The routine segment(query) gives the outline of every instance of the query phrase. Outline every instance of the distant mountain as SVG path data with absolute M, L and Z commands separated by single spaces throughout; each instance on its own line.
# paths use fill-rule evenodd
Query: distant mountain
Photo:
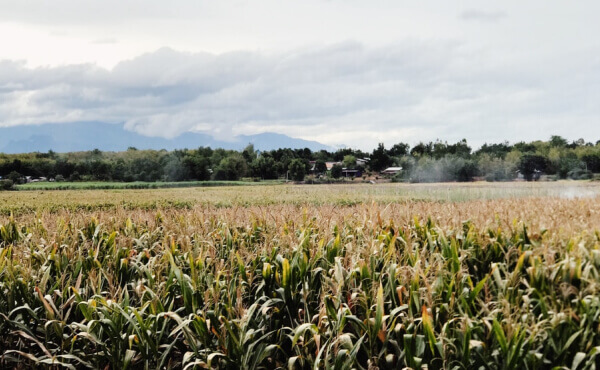
M 58 152 L 65 152 L 84 151 L 96 149 L 104 151 L 120 151 L 125 150 L 129 147 L 140 149 L 172 150 L 176 149 L 206 147 L 240 150 L 250 143 L 254 144 L 255 149 L 263 151 L 281 148 L 308 148 L 314 151 L 335 149 L 318 142 L 293 138 L 286 135 L 273 133 L 264 133 L 253 135 L 242 135 L 235 137 L 230 141 L 220 141 L 207 134 L 188 132 L 171 139 L 146 136 L 124 129 L 123 125 L 93 122 L 75 123 L 29 125 L 6 127 L 0 127 L 0 152 L 7 153 L 44 152 L 51 150 Z

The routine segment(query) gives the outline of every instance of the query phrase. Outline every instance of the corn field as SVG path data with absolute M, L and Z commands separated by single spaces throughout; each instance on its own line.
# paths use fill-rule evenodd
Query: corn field
M 225 207 L 203 204 L 152 209 L 124 207 L 105 210 L 39 210 L 0 217 L 0 368 L 198 369 L 207 368 L 232 369 L 394 369 L 398 368 L 477 369 L 595 369 L 600 360 L 600 232 L 600 198 L 562 199 L 561 198 L 509 199 L 455 203 L 427 202 L 336 204 L 265 204 Z

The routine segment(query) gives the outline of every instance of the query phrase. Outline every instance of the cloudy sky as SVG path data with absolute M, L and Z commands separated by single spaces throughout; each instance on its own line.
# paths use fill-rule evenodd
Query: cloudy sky
M 345 145 L 370 150 L 380 141 L 388 146 L 400 141 L 411 143 L 439 139 L 454 141 L 465 138 L 475 146 L 488 142 L 546 139 L 554 133 L 572 140 L 582 137 L 591 142 L 600 139 L 600 2 L 591 0 L 571 2 L 545 1 L 370 1 L 338 0 L 266 1 L 136 0 L 124 1 L 28 0 L 0 2 L 0 127 L 29 124 L 90 121 L 124 123 L 127 128 L 151 136 L 172 137 L 187 131 L 203 131 L 223 140 L 239 134 L 275 132 L 332 145 Z

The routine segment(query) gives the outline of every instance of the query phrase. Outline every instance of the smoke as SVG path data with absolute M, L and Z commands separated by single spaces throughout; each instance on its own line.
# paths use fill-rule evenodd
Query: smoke
M 576 186 L 567 186 L 569 187 L 560 188 L 558 191 L 558 197 L 566 199 L 587 198 L 592 198 L 600 195 L 599 190 L 593 190 L 589 188 L 580 187 Z

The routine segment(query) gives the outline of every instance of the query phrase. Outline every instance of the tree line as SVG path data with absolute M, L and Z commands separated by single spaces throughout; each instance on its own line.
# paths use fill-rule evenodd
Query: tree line
M 594 173 L 600 173 L 600 141 L 593 143 L 581 139 L 571 142 L 559 136 L 553 136 L 547 141 L 485 144 L 474 152 L 465 140 L 454 143 L 438 140 L 434 142 L 421 142 L 412 147 L 405 143 L 399 143 L 387 148 L 381 143 L 371 152 L 345 148 L 332 152 L 324 150 L 314 152 L 309 149 L 281 149 L 259 152 L 251 144 L 241 151 L 208 148 L 186 149 L 170 151 L 162 150 L 139 150 L 132 148 L 122 152 L 103 152 L 97 149 L 84 152 L 58 153 L 51 151 L 46 153 L 0 154 L 0 186 L 8 188 L 29 178 L 44 178 L 59 181 L 115 181 L 130 182 L 134 181 L 237 180 L 244 178 L 263 180 L 285 178 L 301 181 L 307 176 L 314 178 L 340 178 L 346 169 L 351 169 L 363 176 L 379 176 L 380 171 L 392 166 L 403 168 L 392 180 L 417 182 L 468 181 L 479 178 L 489 181 L 509 181 L 519 177 L 529 180 L 534 180 L 543 175 L 559 178 L 586 179 L 592 178 Z M 335 162 L 334 167 L 326 166 L 328 162 Z

